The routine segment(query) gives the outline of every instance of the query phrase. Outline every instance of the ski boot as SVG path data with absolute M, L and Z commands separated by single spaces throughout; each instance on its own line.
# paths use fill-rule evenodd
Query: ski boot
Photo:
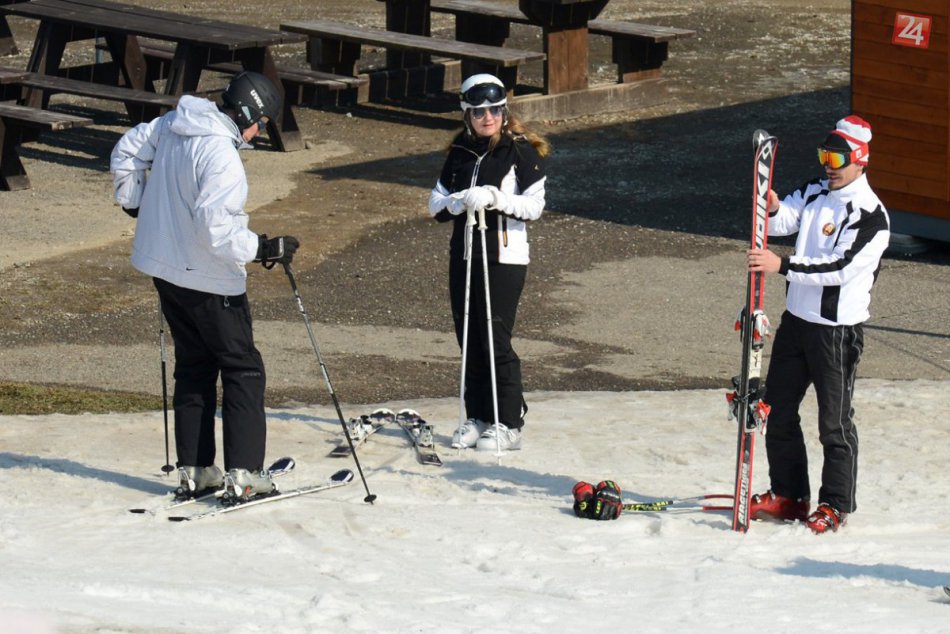
M 175 492 L 175 496 L 178 501 L 196 497 L 221 487 L 224 480 L 221 470 L 214 465 L 204 467 L 184 466 L 178 468 L 179 485 Z
M 416 444 L 423 447 L 432 447 L 434 443 L 433 426 L 430 424 L 423 421 L 415 428 L 414 432 L 416 435 Z
M 224 476 L 224 486 L 225 490 L 221 502 L 226 505 L 231 505 L 243 503 L 256 496 L 274 494 L 278 489 L 269 472 L 265 470 L 255 471 L 244 469 L 232 469 Z
M 794 499 L 777 495 L 770 490 L 764 493 L 752 496 L 749 508 L 749 517 L 753 520 L 798 521 L 804 521 L 808 516 L 810 504 L 808 499 Z
M 372 424 L 367 416 L 362 416 L 359 418 L 352 418 L 347 422 L 346 426 L 352 441 L 357 444 L 363 441 L 369 434 L 372 428 Z
M 848 514 L 840 512 L 828 504 L 824 503 L 820 503 L 814 512 L 810 514 L 805 522 L 809 529 L 816 534 L 822 534 L 828 532 L 835 532 L 846 523 Z

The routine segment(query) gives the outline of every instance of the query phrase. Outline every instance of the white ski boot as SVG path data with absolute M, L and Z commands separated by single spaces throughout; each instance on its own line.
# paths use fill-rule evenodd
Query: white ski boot
M 277 487 L 268 471 L 252 471 L 245 469 L 232 469 L 224 476 L 224 483 L 225 491 L 223 499 L 225 503 L 238 503 L 259 495 L 266 495 L 277 491 Z
M 220 488 L 224 480 L 222 472 L 216 465 L 203 467 L 183 466 L 178 468 L 179 486 L 176 490 L 176 496 L 182 498 L 193 497 L 201 492 Z

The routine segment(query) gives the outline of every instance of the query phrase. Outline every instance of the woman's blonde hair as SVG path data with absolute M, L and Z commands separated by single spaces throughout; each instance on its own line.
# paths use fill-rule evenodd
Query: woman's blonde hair
M 493 149 L 500 140 L 502 134 L 506 134 L 515 138 L 519 137 L 523 137 L 534 146 L 540 157 L 543 158 L 550 154 L 550 146 L 547 140 L 542 136 L 534 132 L 529 131 L 527 127 L 518 117 L 514 116 L 505 106 L 505 122 L 501 129 L 493 136 L 489 142 L 489 149 Z M 470 125 L 466 125 L 466 134 L 473 136 Z M 467 110 L 463 116 L 467 117 L 470 116 L 471 110 Z

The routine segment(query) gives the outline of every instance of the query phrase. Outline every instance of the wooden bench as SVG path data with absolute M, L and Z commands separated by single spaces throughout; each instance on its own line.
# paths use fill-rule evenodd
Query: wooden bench
M 309 69 L 276 65 L 276 69 L 284 88 L 288 100 L 294 105 L 308 104 L 314 101 L 314 95 L 317 88 L 332 92 L 357 88 L 367 82 L 365 78 L 333 74 Z M 170 72 L 170 66 L 174 56 L 174 48 L 171 44 L 156 42 L 140 42 L 139 47 L 148 64 L 147 77 L 152 81 L 167 78 Z M 235 62 L 219 62 L 209 64 L 206 68 L 213 71 L 228 74 L 235 74 L 244 70 L 242 64 Z M 101 50 L 108 50 L 106 43 L 98 43 L 97 48 Z
M 697 33 L 691 30 L 625 21 L 601 19 L 593 19 L 588 22 L 588 33 L 612 38 L 612 61 L 618 66 L 618 82 L 623 83 L 658 76 L 662 65 L 668 58 L 668 42 L 680 39 L 694 37 Z M 517 6 L 482 0 L 431 0 L 431 11 L 456 15 L 456 40 L 502 46 L 510 34 L 510 23 L 534 24 Z
M 89 119 L 56 112 L 7 103 L 0 103 L 0 189 L 10 191 L 30 188 L 30 182 L 18 153 L 18 147 L 23 141 L 22 131 L 26 128 L 44 130 L 62 130 L 74 127 L 88 125 L 93 122 Z
M 172 109 L 177 105 L 178 97 L 144 90 L 139 90 L 107 84 L 95 83 L 58 76 L 45 75 L 36 73 L 24 73 L 22 78 L 16 82 L 28 90 L 24 98 L 25 104 L 34 107 L 47 107 L 51 94 L 64 93 L 106 100 L 124 102 L 130 118 L 135 123 L 150 120 L 160 115 L 162 111 Z
M 312 20 L 280 24 L 281 30 L 309 35 L 308 58 L 313 68 L 325 72 L 356 76 L 359 71 L 357 65 L 363 45 L 377 46 L 389 49 L 416 52 L 462 60 L 464 75 L 476 72 L 491 72 L 502 80 L 510 92 L 516 86 L 518 66 L 527 62 L 542 61 L 546 58 L 543 53 L 434 38 L 429 36 L 415 35 L 322 20 Z

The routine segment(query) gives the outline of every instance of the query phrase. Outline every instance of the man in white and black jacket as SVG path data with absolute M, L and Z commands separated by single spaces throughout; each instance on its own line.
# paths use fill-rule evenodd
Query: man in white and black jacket
M 759 519 L 804 520 L 815 534 L 837 530 L 855 508 L 858 438 L 853 419 L 852 402 L 856 368 L 863 350 L 862 323 L 869 318 L 870 294 L 890 238 L 888 213 L 869 185 L 865 172 L 869 157 L 870 124 L 854 115 L 841 119 L 817 150 L 826 178 L 813 180 L 780 201 L 774 191 L 769 192 L 769 235 L 782 236 L 797 233 L 794 255 L 782 258 L 767 249 L 748 250 L 748 270 L 782 274 L 787 280 L 787 306 L 775 338 L 766 381 L 766 401 L 771 407 L 766 438 L 771 488 L 766 493 L 754 496 L 749 515 Z M 798 409 L 809 385 L 814 384 L 819 406 L 818 423 L 824 458 L 817 508 L 809 516 L 810 492 L 807 457 Z

